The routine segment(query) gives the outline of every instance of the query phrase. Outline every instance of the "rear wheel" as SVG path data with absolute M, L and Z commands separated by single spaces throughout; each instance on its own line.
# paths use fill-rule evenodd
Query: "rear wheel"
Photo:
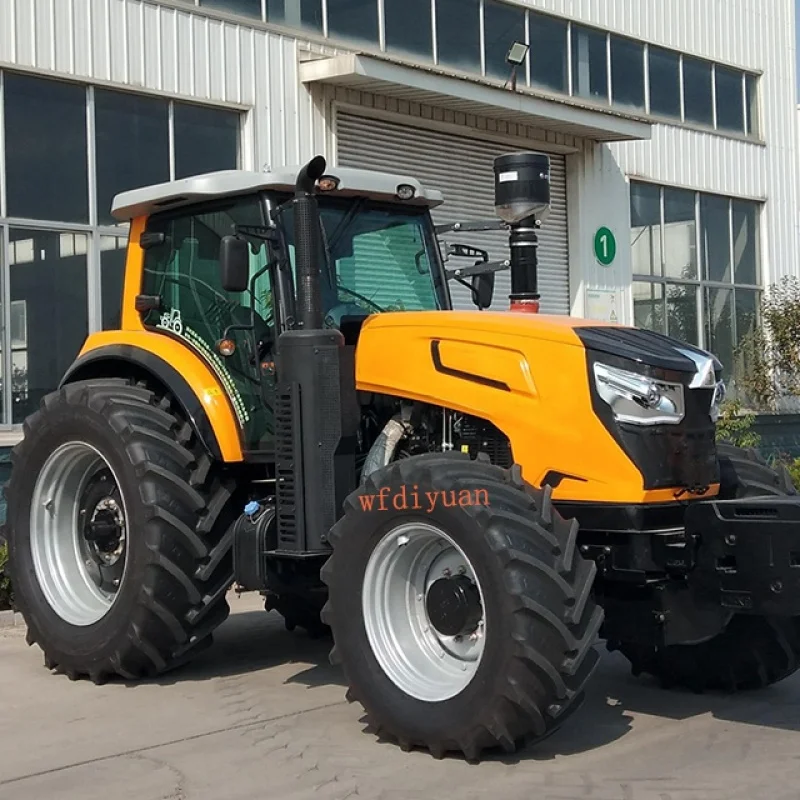
M 550 490 L 536 491 L 507 470 L 457 455 L 432 454 L 404 459 L 377 471 L 346 501 L 344 517 L 331 530 L 333 554 L 322 571 L 330 593 L 322 618 L 332 627 L 335 643 L 331 661 L 342 665 L 349 687 L 348 697 L 363 704 L 374 729 L 407 749 L 418 745 L 439 758 L 454 750 L 476 760 L 484 749 L 498 746 L 511 753 L 525 740 L 542 737 L 557 729 L 582 700 L 584 688 L 599 659 L 593 646 L 603 617 L 591 593 L 596 567 L 576 553 L 577 524 L 563 520 L 550 504 Z
M 228 526 L 235 515 L 231 488 L 222 481 L 217 464 L 202 450 L 190 425 L 171 408 L 169 401 L 143 386 L 120 380 L 97 380 L 70 384 L 45 398 L 40 409 L 25 422 L 23 440 L 14 451 L 12 476 L 7 488 L 9 552 L 16 602 L 28 625 L 28 642 L 43 648 L 46 666 L 75 678 L 87 676 L 99 684 L 115 673 L 131 680 L 163 672 L 188 660 L 211 642 L 211 633 L 229 614 L 225 595 L 232 582 L 232 560 Z
M 733 692 L 760 688 L 777 682 L 794 673 L 800 665 L 800 621 L 796 618 L 777 618 L 734 614 L 724 630 L 716 636 L 699 644 L 653 647 L 627 642 L 608 642 L 608 649 L 621 651 L 631 663 L 634 675 L 647 674 L 656 677 L 664 688 L 681 687 L 696 691 L 713 690 Z M 756 450 L 739 448 L 728 444 L 718 444 L 721 477 L 720 496 L 724 499 L 747 498 L 798 494 L 785 467 L 773 469 Z

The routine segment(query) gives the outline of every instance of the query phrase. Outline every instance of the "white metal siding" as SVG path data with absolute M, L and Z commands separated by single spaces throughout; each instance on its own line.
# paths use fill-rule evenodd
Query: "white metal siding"
M 432 214 L 437 223 L 495 218 L 493 158 L 514 149 L 525 149 L 523 144 L 516 148 L 490 141 L 440 132 L 339 111 L 336 124 L 337 160 L 339 165 L 398 172 L 417 178 L 424 184 L 442 191 L 446 202 Z M 564 155 L 551 154 L 552 210 L 541 231 L 539 254 L 539 281 L 543 313 L 569 314 L 566 183 Z M 475 234 L 448 234 L 445 238 L 484 248 L 489 252 L 491 261 L 508 258 L 508 236 L 501 231 Z M 507 308 L 511 274 L 506 270 L 496 274 L 496 285 L 493 308 Z M 474 309 L 468 289 L 453 281 L 451 287 L 454 308 Z M 459 259 L 458 264 L 466 266 L 468 262 Z

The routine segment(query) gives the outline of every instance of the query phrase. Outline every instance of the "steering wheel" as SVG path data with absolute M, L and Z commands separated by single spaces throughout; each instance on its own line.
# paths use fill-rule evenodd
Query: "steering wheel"
M 381 307 L 368 298 L 351 289 L 341 284 L 337 284 L 336 289 L 338 291 L 343 291 L 347 294 L 360 300 L 366 303 L 379 313 L 383 313 L 386 311 Z
M 341 303 L 336 305 L 326 313 L 324 322 L 326 326 L 337 328 L 341 327 L 342 318 L 346 316 L 352 316 L 366 318 L 370 314 L 362 306 L 354 303 Z

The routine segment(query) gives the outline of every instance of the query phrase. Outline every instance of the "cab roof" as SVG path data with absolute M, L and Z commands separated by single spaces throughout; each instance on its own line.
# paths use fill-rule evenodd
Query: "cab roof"
M 157 212 L 205 201 L 269 190 L 294 192 L 296 178 L 303 165 L 281 167 L 277 170 L 263 173 L 235 170 L 213 172 L 175 181 L 147 186 L 118 194 L 112 202 L 112 214 L 120 223 Z M 410 176 L 343 167 L 327 169 L 325 175 L 340 179 L 336 190 L 326 193 L 337 196 L 366 196 L 378 200 L 385 200 L 410 205 L 434 207 L 443 203 L 443 195 L 438 191 L 426 187 Z M 416 189 L 413 200 L 398 200 L 397 187 L 404 184 L 411 185 Z

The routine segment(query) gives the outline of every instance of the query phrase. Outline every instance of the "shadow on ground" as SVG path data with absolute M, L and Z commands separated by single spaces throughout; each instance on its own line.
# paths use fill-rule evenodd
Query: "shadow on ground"
M 626 660 L 618 654 L 607 653 L 601 643 L 602 659 L 582 705 L 564 725 L 547 739 L 526 747 L 511 756 L 505 754 L 489 755 L 490 759 L 505 763 L 533 760 L 538 761 L 589 752 L 619 740 L 629 734 L 635 717 L 641 715 L 679 721 L 709 714 L 720 720 L 800 732 L 800 674 L 766 689 L 730 697 L 714 693 L 698 694 L 680 690 L 664 690 L 647 677 L 632 677 Z M 233 613 L 217 633 L 214 646 L 196 657 L 190 664 L 146 683 L 162 685 L 208 680 L 246 674 L 295 663 L 298 669 L 284 682 L 311 688 L 326 685 L 344 688 L 341 670 L 330 665 L 328 658 L 332 643 L 330 637 L 315 639 L 300 629 L 287 631 L 280 615 L 257 610 Z

